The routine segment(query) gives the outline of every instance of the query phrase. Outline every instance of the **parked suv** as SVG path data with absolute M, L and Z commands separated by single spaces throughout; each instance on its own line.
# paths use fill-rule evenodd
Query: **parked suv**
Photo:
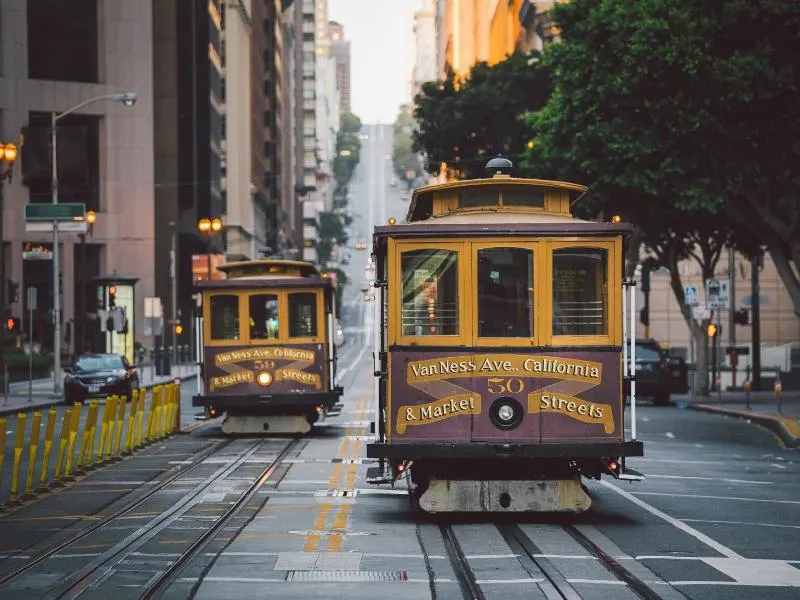
M 655 340 L 637 340 L 635 362 L 636 360 L 636 391 L 637 395 L 652 397 L 655 405 L 662 406 L 669 405 L 671 388 L 673 384 L 668 355 Z

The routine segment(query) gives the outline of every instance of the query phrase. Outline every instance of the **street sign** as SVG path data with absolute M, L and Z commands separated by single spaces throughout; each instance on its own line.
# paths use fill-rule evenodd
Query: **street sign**
M 53 256 L 52 250 L 42 245 L 34 246 L 31 244 L 26 244 L 22 253 L 23 260 L 52 260 Z
M 27 289 L 27 306 L 29 311 L 35 311 L 37 308 L 37 288 L 30 285 Z
M 706 281 L 706 296 L 708 308 L 718 310 L 726 310 L 730 308 L 730 279 L 710 279 Z
M 692 285 L 684 286 L 684 298 L 686 306 L 696 306 L 698 303 L 698 290 L 697 286 Z
M 84 203 L 30 203 L 25 205 L 25 221 L 85 221 L 86 213 L 86 207 Z
M 58 227 L 60 232 L 84 234 L 88 232 L 88 223 L 84 220 L 82 221 L 60 221 Z M 53 221 L 26 221 L 25 228 L 27 233 L 49 233 L 53 232 Z
M 739 356 L 748 356 L 750 353 L 750 346 L 727 346 L 725 349 L 725 354 L 728 355 L 735 353 Z
M 161 299 L 158 297 L 146 297 L 144 307 L 144 315 L 146 318 L 151 317 L 157 318 L 158 317 L 162 317 L 163 313 L 163 309 Z
M 144 328 L 144 335 L 149 336 L 158 336 L 163 335 L 164 323 L 163 315 L 158 317 L 145 317 Z
M 705 320 L 710 318 L 711 312 L 709 308 L 701 306 L 695 306 L 693 309 L 693 318 L 699 321 Z

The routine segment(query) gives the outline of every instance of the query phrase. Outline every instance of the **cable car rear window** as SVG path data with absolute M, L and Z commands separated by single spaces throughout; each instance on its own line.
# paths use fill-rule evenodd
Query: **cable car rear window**
M 279 326 L 278 297 L 273 294 L 254 294 L 249 297 L 249 318 L 250 340 L 270 340 L 277 339 L 279 335 Z
M 538 208 L 544 208 L 545 204 L 545 199 L 544 190 L 507 190 L 503 191 L 503 206 L 524 206 Z
M 458 255 L 457 251 L 437 250 L 413 250 L 404 252 L 401 259 L 402 281 L 402 303 L 401 330 L 403 336 L 420 336 L 459 335 L 458 315 Z
M 608 262 L 608 253 L 605 249 L 582 248 L 566 248 L 553 251 L 553 335 L 576 336 L 599 336 L 608 334 L 608 284 L 607 280 Z
M 211 325 L 210 332 L 212 340 L 239 340 L 239 297 L 235 295 L 226 295 L 215 295 L 210 298 L 210 307 Z

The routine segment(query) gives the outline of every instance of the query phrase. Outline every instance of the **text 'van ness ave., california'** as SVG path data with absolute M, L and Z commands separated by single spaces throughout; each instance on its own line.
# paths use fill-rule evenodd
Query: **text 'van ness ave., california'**
M 221 367 L 226 365 L 245 361 L 268 360 L 282 360 L 299 361 L 311 363 L 315 361 L 315 355 L 314 351 L 303 349 L 275 347 L 266 347 L 262 348 L 252 348 L 222 352 L 215 355 L 214 360 L 216 366 Z
M 473 355 L 440 358 L 409 362 L 407 366 L 407 380 L 408 384 L 450 378 L 480 376 L 493 376 L 499 374 L 516 374 L 520 376 L 533 376 L 571 380 L 597 384 L 602 381 L 602 364 L 598 362 L 551 356 L 537 356 L 513 354 L 477 354 Z

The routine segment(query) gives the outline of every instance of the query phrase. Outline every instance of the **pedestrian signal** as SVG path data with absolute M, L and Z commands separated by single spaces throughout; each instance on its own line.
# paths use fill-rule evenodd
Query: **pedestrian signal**
M 181 324 L 179 323 L 175 325 L 175 332 L 177 335 L 181 335 L 183 332 L 183 328 Z
M 708 337 L 711 338 L 715 337 L 718 331 L 718 326 L 712 323 L 708 325 L 707 332 Z
M 20 330 L 20 322 L 18 318 L 11 317 L 9 316 L 6 320 L 6 327 L 7 331 L 11 332 L 15 332 Z
M 111 285 L 108 289 L 109 304 L 109 308 L 112 308 L 116 306 L 116 296 L 117 290 L 116 286 Z

